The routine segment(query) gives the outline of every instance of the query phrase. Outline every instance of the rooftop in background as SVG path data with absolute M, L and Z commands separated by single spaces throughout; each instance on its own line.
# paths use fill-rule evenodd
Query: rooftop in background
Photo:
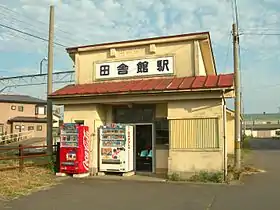
M 244 120 L 247 121 L 257 121 L 255 120 L 263 121 L 276 120 L 280 120 L 280 113 L 265 113 L 261 114 L 244 114 Z
M 38 123 L 47 123 L 47 118 L 43 118 L 31 117 L 18 116 L 13 118 L 12 118 L 7 121 L 12 122 L 26 122 L 35 123 L 33 122 Z M 53 120 L 53 122 L 58 122 L 55 120 Z
M 47 102 L 46 100 L 42 100 L 37 98 L 26 95 L 12 95 L 0 94 L 0 102 L 9 103 L 15 103 L 32 104 L 46 104 Z

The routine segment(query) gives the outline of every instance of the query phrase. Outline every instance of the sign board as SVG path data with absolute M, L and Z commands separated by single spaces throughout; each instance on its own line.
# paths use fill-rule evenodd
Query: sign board
M 106 79 L 115 78 L 134 77 L 138 77 L 154 75 L 158 75 L 173 74 L 174 72 L 174 67 L 173 58 L 174 57 L 170 56 L 168 57 L 164 57 L 148 59 L 143 59 L 126 61 L 114 62 L 103 63 L 97 64 L 95 65 L 95 69 L 96 79 Z

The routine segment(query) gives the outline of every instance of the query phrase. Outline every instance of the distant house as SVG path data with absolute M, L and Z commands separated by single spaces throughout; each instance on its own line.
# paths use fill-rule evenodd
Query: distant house
M 243 129 L 245 130 L 245 134 L 251 136 L 261 138 L 265 138 L 274 137 L 277 129 L 280 129 L 280 113 L 263 113 L 261 114 L 245 114 L 244 116 Z
M 13 133 L 13 134 L 25 132 L 29 131 L 33 133 L 33 137 L 46 137 L 46 127 L 47 123 L 46 114 L 46 107 L 47 101 L 25 95 L 6 95 L 2 94 L 4 95 L 0 95 L 0 134 L 4 135 Z

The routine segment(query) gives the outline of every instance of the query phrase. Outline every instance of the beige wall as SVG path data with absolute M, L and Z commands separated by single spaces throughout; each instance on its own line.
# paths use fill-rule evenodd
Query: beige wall
M 98 166 L 98 142 L 97 129 L 99 126 L 104 124 L 106 120 L 107 110 L 102 106 L 90 104 L 91 105 L 65 105 L 64 110 L 64 122 L 66 123 L 75 122 L 75 120 L 84 120 L 85 125 L 89 127 L 89 131 L 91 135 L 90 142 L 91 140 L 90 155 L 91 153 L 90 162 L 90 169 L 93 174 L 97 172 Z
M 32 133 L 32 135 L 31 137 L 45 138 L 47 133 L 47 124 L 45 123 L 31 123 L 23 122 L 25 123 L 17 122 L 16 122 L 12 124 L 13 128 L 13 133 L 19 133 L 19 129 L 15 129 L 15 128 L 17 125 L 22 126 L 24 126 L 24 129 L 21 129 L 21 132 L 26 133 L 29 132 L 27 133 Z M 34 130 L 29 130 L 31 131 L 28 132 L 28 127 L 29 126 L 33 126 L 34 128 Z M 37 126 L 42 126 L 42 130 L 41 131 L 37 130 Z
M 168 162 L 169 150 L 167 149 L 162 149 L 156 148 L 156 154 L 155 152 L 156 156 L 155 158 L 156 162 L 156 173 L 167 173 L 168 171 Z
M 194 44 L 194 41 L 177 42 L 160 44 L 155 44 L 155 53 L 150 53 L 150 44 L 135 47 L 117 48 L 114 50 L 116 51 L 115 56 L 110 56 L 110 49 L 86 52 L 80 52 L 78 55 L 77 53 L 75 58 L 76 78 L 76 83 L 79 84 L 90 83 L 95 81 L 95 63 L 101 63 L 117 61 L 135 60 L 137 59 L 154 58 L 168 56 L 174 56 L 174 74 L 179 77 L 188 76 L 201 75 L 205 75 L 205 69 L 201 54 L 200 45 L 198 44 Z M 198 69 L 195 71 L 196 67 Z
M 1 121 L 6 121 L 10 118 L 16 117 L 19 116 L 32 117 L 36 116 L 35 113 L 35 104 L 30 104 L 12 103 L 0 103 L 1 109 L 0 111 Z M 23 106 L 24 108 L 23 112 L 18 111 L 18 106 Z M 16 110 L 12 110 L 11 107 L 12 105 L 16 106 Z M 44 118 L 47 115 L 43 115 Z
M 196 172 L 208 170 L 206 171 L 221 171 L 222 169 L 223 161 L 223 156 L 222 152 L 218 151 L 195 151 L 175 150 L 170 150 L 169 153 L 169 169 L 168 173 L 170 174 L 175 173 L 179 174 L 182 177 L 188 176 Z
M 182 119 L 205 118 L 218 118 L 218 123 L 219 127 L 218 131 L 219 141 L 219 148 L 214 149 L 174 149 L 170 148 L 169 151 L 168 174 L 177 173 L 181 175 L 186 174 L 197 172 L 201 170 L 206 170 L 221 171 L 223 168 L 223 128 L 222 115 L 223 111 L 222 106 L 222 99 L 209 99 L 207 100 L 192 100 L 178 101 L 168 102 L 168 119 Z M 175 139 L 170 139 L 170 141 L 179 141 L 182 136 L 178 131 L 175 137 L 172 135 Z
M 235 124 L 234 120 L 234 116 L 228 112 L 227 113 L 227 132 L 226 130 L 227 134 L 227 153 L 230 154 L 234 154 L 234 126 Z
M 194 100 L 176 101 L 168 102 L 168 119 L 173 119 L 192 118 L 201 118 L 218 117 L 222 118 L 222 100 L 220 99 L 212 99 L 204 100 L 200 99 L 202 100 Z

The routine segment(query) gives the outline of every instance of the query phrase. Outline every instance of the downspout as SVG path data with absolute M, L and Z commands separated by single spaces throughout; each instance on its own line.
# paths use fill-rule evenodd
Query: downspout
M 223 89 L 222 93 L 222 97 L 223 115 L 222 113 L 223 117 L 223 146 L 224 144 L 223 149 L 223 154 L 224 162 L 223 160 L 224 165 L 223 163 L 224 175 L 224 181 L 228 180 L 227 179 L 227 161 L 228 163 L 227 158 L 227 140 L 226 136 L 227 132 L 227 124 L 226 119 L 227 121 L 226 114 L 226 103 L 224 95 L 225 91 Z

